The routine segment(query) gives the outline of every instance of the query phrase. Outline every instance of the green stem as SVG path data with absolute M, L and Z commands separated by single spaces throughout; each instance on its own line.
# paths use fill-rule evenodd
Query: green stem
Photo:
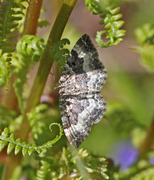
M 70 15 L 72 11 L 77 0 L 64 0 L 64 1 L 59 12 L 52 29 L 50 34 L 48 40 L 44 53 L 40 61 L 40 63 L 36 77 L 31 91 L 28 99 L 27 102 L 26 108 L 23 117 L 23 122 L 18 133 L 18 135 L 23 141 L 27 141 L 28 135 L 30 131 L 30 127 L 29 122 L 27 118 L 27 115 L 30 111 L 31 110 L 36 107 L 39 102 L 41 94 L 42 94 L 44 87 L 46 83 L 47 78 L 50 72 L 50 70 L 53 64 L 54 59 L 50 57 L 49 51 L 54 44 L 60 40 L 62 34 L 67 22 Z M 16 164 L 20 164 L 21 160 L 22 160 L 22 156 L 20 154 L 18 158 L 14 155 L 11 159 L 12 163 L 11 164 L 7 169 L 7 172 L 9 172 L 9 178 L 8 176 L 6 180 L 10 180 L 9 179 L 11 176 L 14 169 L 11 167 L 15 167 Z M 9 169 L 10 167 L 10 171 Z
M 154 142 L 154 117 L 153 119 L 147 130 L 147 133 L 145 138 L 140 147 L 139 152 L 141 155 L 151 150 L 152 150 L 152 146 Z

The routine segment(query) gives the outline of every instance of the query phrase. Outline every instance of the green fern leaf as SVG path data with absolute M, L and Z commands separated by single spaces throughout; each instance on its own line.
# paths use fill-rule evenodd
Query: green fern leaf
M 33 58 L 31 59 L 35 61 L 35 62 L 39 61 L 39 59 L 43 52 L 45 46 L 44 41 L 42 38 L 39 38 L 33 35 L 26 35 L 24 36 L 19 40 L 17 44 L 16 49 L 18 53 L 23 55 L 25 56 L 29 56 Z M 38 58 L 36 61 L 35 57 L 36 58 L 35 56 L 39 57 Z
M 28 150 L 26 142 L 24 142 L 21 144 L 25 147 L 22 148 L 22 153 L 24 157 L 27 153 L 28 151 Z
M 1 137 L 2 135 L 2 138 L 8 137 L 9 133 L 9 129 L 7 128 L 5 128 L 4 131 L 3 130 Z
M 119 21 L 119 20 L 122 16 L 122 14 L 116 14 L 119 12 L 120 8 L 121 7 L 119 7 L 112 9 L 113 5 L 114 1 L 112 4 L 112 5 L 108 6 L 105 3 L 105 2 L 94 0 L 85 0 L 85 2 L 88 7 L 89 11 L 93 11 L 93 14 L 97 15 L 99 14 L 102 19 L 100 22 L 100 25 L 105 25 L 105 28 L 109 30 L 98 31 L 96 35 L 96 40 L 98 48 L 99 47 L 106 47 L 119 44 L 123 39 L 122 40 L 122 36 L 124 36 L 126 31 L 124 30 L 119 30 L 119 28 L 121 28 L 124 23 L 124 21 Z M 106 43 L 103 41 L 102 36 L 104 34 L 106 34 L 106 39 L 108 39 L 110 40 Z
M 72 179 L 72 177 L 75 179 L 109 179 L 109 177 L 107 174 L 107 166 L 106 159 L 102 157 L 96 157 L 89 154 L 86 150 L 80 149 L 77 151 L 73 149 L 67 149 L 63 148 L 62 152 L 60 152 L 55 155 L 50 151 L 45 152 L 47 153 L 40 154 L 38 158 L 39 158 L 41 166 L 37 171 L 37 178 L 38 180 L 43 179 L 59 179 L 59 177 L 62 179 Z M 112 180 L 112 175 L 110 175 L 110 176 Z M 114 172 L 109 172 L 112 173 Z
M 16 141 L 17 142 L 15 148 L 15 155 L 17 155 L 20 151 L 22 149 L 22 145 L 21 147 L 20 145 L 22 141 L 19 137 Z
M 24 157 L 27 153 L 30 154 L 34 151 L 37 151 L 39 153 L 43 151 L 44 152 L 46 152 L 47 148 L 49 148 L 59 140 L 63 134 L 63 129 L 61 125 L 56 123 L 54 123 L 50 125 L 49 129 L 52 131 L 51 126 L 55 125 L 59 125 L 58 126 L 60 130 L 60 131 L 59 135 L 55 136 L 57 137 L 51 141 L 47 141 L 49 142 L 42 144 L 44 145 L 38 146 L 25 143 L 27 142 L 22 142 L 22 141 L 19 137 L 16 141 L 14 138 L 14 136 L 12 133 L 9 138 L 8 135 L 9 137 L 9 129 L 7 128 L 5 128 L 0 137 L 0 150 L 1 152 L 8 143 L 9 143 L 7 150 L 7 152 L 8 154 L 13 151 L 13 150 L 15 146 L 15 155 L 19 153 L 22 149 L 22 153 Z
M 111 10 L 109 10 L 105 13 L 106 15 L 105 19 L 103 14 L 103 17 L 102 15 L 99 17 L 104 18 L 100 23 L 101 24 L 106 24 L 105 27 L 105 28 L 109 30 L 105 30 L 103 31 L 97 32 L 96 39 L 95 39 L 97 43 L 98 47 L 107 47 L 112 45 L 116 45 L 120 43 L 123 39 L 120 37 L 124 36 L 126 31 L 124 30 L 119 30 L 119 28 L 121 28 L 124 23 L 124 21 L 117 21 L 123 16 L 120 14 L 115 15 L 115 13 L 118 13 L 120 9 L 119 7 Z M 102 34 L 106 33 L 104 34 L 106 34 L 106 38 L 111 40 L 109 40 L 106 44 L 102 39 Z
M 136 52 L 140 53 L 141 57 L 141 63 L 147 70 L 151 72 L 152 71 L 154 71 L 154 38 L 153 40 L 154 34 L 154 28 L 153 24 L 149 24 L 151 23 L 147 24 L 146 24 L 140 27 L 135 30 L 135 35 L 137 39 L 141 46 L 142 47 L 133 47 L 133 50 L 138 51 Z
M 9 132 L 8 128 L 5 128 L 4 131 L 3 130 L 1 137 L 0 135 L 0 139 L 2 139 L 0 142 L 0 150 L 1 152 L 8 143 L 7 141 L 3 140 L 4 139 L 8 136 Z
M 9 87 L 9 83 L 10 71 L 10 66 L 11 62 L 10 64 L 11 58 L 11 54 L 9 53 L 4 53 L 4 54 L 0 56 L 0 87 L 4 86 L 6 83 L 7 87 Z
M 12 142 L 11 141 L 14 141 L 15 139 L 15 137 L 13 133 L 10 135 L 10 142 L 9 144 L 7 150 L 7 154 L 10 154 L 13 150 L 15 148 L 15 144 Z
M 1 142 L 0 140 L 0 150 L 1 152 L 4 148 L 8 143 L 8 142 L 2 140 Z
M 4 86 L 6 84 L 8 88 L 9 86 L 9 80 L 11 68 L 10 66 L 11 56 L 12 56 L 11 53 L 15 51 L 15 47 L 16 45 L 17 44 L 10 42 L 18 36 L 15 34 L 11 34 L 17 30 L 18 23 L 22 18 L 21 2 L 19 2 L 19 4 L 13 0 L 8 0 L 8 3 L 2 6 L 0 6 L 0 47 L 0 66 L 1 64 L 0 73 L 0 87 Z M 2 55 L 6 55 L 6 53 L 8 58 L 7 58 Z M 22 8 L 24 8 L 23 5 Z
M 17 124 L 17 121 L 15 119 L 17 115 L 17 112 L 13 111 L 9 111 L 8 108 L 7 108 L 4 106 L 0 105 L 0 129 L 4 129 L 6 127 L 10 126 L 11 131 L 11 133 L 13 129 L 14 130 Z M 15 125 L 15 127 L 12 126 Z
M 28 155 L 30 156 L 34 150 L 34 148 L 33 150 L 32 148 L 28 150 Z
M 24 89 L 24 85 L 27 80 L 27 75 L 29 71 L 29 68 L 33 66 L 35 61 L 36 62 L 37 62 L 42 54 L 45 46 L 44 41 L 42 38 L 38 38 L 33 35 L 25 35 L 19 40 L 16 47 L 17 51 L 17 54 L 14 54 L 13 59 L 14 57 L 13 65 L 15 68 L 14 73 L 17 77 L 17 78 L 14 84 L 15 91 L 19 102 L 19 106 L 21 110 L 22 113 L 24 109 L 24 99 L 25 99 L 23 95 Z M 32 59 L 33 61 L 30 60 Z
M 57 66 L 60 67 L 60 72 L 62 72 L 66 62 L 68 58 L 70 53 L 68 49 L 64 49 L 63 46 L 67 44 L 70 44 L 70 41 L 67 39 L 63 39 L 61 40 L 53 47 L 52 48 L 50 52 L 50 55 L 54 58 L 57 63 Z
M 139 54 L 140 52 L 141 57 L 141 61 L 140 61 L 143 66 L 150 72 L 154 72 L 154 46 L 147 43 L 144 44 L 140 47 L 133 47 L 132 49 L 138 52 Z
M 7 150 L 7 154 L 10 154 L 13 150 L 15 148 L 15 144 L 13 143 L 9 143 Z

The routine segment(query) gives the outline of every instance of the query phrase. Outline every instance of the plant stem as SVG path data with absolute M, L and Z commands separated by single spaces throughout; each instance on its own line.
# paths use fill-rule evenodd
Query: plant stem
M 19 111 L 18 104 L 18 100 L 14 89 L 13 85 L 16 79 L 16 78 L 13 74 L 10 79 L 10 86 L 9 91 L 5 100 L 5 105 L 8 109 L 9 110 L 13 110 L 20 113 Z
M 34 108 L 38 105 L 40 98 L 40 97 L 42 93 L 48 76 L 50 72 L 50 70 L 53 64 L 54 59 L 50 56 L 49 52 L 51 48 L 54 44 L 60 40 L 61 36 L 71 13 L 77 0 L 64 0 L 64 1 L 59 12 L 52 29 L 48 39 L 46 47 L 43 55 L 41 59 L 40 58 L 40 63 L 36 77 L 31 91 L 29 96 L 27 100 L 26 108 L 23 115 L 23 122 L 18 133 L 18 135 L 23 141 L 27 141 L 29 132 L 30 132 L 30 127 L 29 122 L 27 118 L 27 114 Z M 18 158 L 14 155 L 11 158 L 12 163 L 7 167 L 7 175 L 9 171 L 9 173 L 8 177 L 4 179 L 9 180 L 16 165 L 20 163 L 22 159 L 22 155 L 20 154 Z
M 23 35 L 29 34 L 34 35 L 36 34 L 36 32 L 38 24 L 38 20 L 40 15 L 40 11 L 42 6 L 43 0 L 35 1 L 37 0 L 31 0 L 29 4 L 28 9 L 26 16 L 26 18 L 24 26 L 24 30 Z
M 149 151 L 149 149 L 150 151 L 154 142 L 154 119 L 153 119 L 147 130 L 147 134 L 143 142 L 140 147 L 140 152 L 139 150 L 140 154 L 143 154 Z

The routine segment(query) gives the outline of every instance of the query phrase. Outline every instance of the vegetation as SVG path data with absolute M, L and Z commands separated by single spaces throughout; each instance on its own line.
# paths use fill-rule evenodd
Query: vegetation
M 122 41 L 132 36 L 133 31 L 139 46 L 132 44 L 130 48 L 140 55 L 140 61 L 142 65 L 142 73 L 134 72 L 130 71 L 129 73 L 120 67 L 114 58 L 114 72 L 109 67 L 107 83 L 103 89 L 104 91 L 103 95 L 107 103 L 107 111 L 104 118 L 98 124 L 94 126 L 91 133 L 79 149 L 72 148 L 67 142 L 66 138 L 63 133 L 58 103 L 59 94 L 53 90 L 58 83 L 58 80 L 69 55 L 70 44 L 82 35 L 68 20 L 74 9 L 78 0 L 53 0 L 50 11 L 53 11 L 53 17 L 57 14 L 51 29 L 49 22 L 45 19 L 39 18 L 45 11 L 42 7 L 42 0 L 31 0 L 30 2 L 26 0 L 11 0 L 1 1 L 0 12 L 0 104 L 0 153 L 0 179 L 9 180 L 18 180 L 22 178 L 29 180 L 48 180 L 46 179 L 59 180 L 79 179 L 88 180 L 86 179 L 134 180 L 153 179 L 154 174 L 153 163 L 154 154 L 153 150 L 154 136 L 153 101 L 154 95 L 153 91 L 154 85 L 153 77 L 154 65 L 154 45 L 153 41 L 154 33 L 153 16 L 151 10 L 154 5 L 153 1 L 149 0 L 143 3 L 140 1 L 126 1 L 118 0 L 114 1 L 106 0 L 84 0 L 85 4 L 85 9 L 89 10 L 90 19 L 93 16 L 100 18 L 100 23 L 101 31 L 97 31 L 95 40 L 99 48 L 107 49 L 120 46 Z M 123 11 L 129 3 L 127 10 L 132 6 L 136 7 L 132 13 L 134 18 L 121 20 Z M 45 38 L 45 31 L 37 38 L 36 31 L 46 27 L 49 29 L 48 38 Z M 144 9 L 150 9 L 147 18 L 141 15 Z M 125 36 L 126 31 L 122 27 L 124 23 L 129 34 Z M 47 82 L 48 76 L 51 82 L 46 86 Z M 142 7 L 140 11 L 136 8 Z M 130 17 L 131 12 L 127 11 Z M 75 35 L 71 36 L 72 31 Z

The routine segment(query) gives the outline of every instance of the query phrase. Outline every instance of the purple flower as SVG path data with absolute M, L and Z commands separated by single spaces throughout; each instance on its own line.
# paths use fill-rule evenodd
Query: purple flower
M 136 161 L 138 156 L 138 152 L 137 148 L 133 147 L 133 146 L 130 140 L 126 139 L 128 140 L 124 140 L 117 143 L 112 147 L 111 151 L 111 155 L 110 157 L 112 158 L 115 163 L 115 164 L 119 164 L 120 166 L 120 170 L 124 170 L 128 168 Z

